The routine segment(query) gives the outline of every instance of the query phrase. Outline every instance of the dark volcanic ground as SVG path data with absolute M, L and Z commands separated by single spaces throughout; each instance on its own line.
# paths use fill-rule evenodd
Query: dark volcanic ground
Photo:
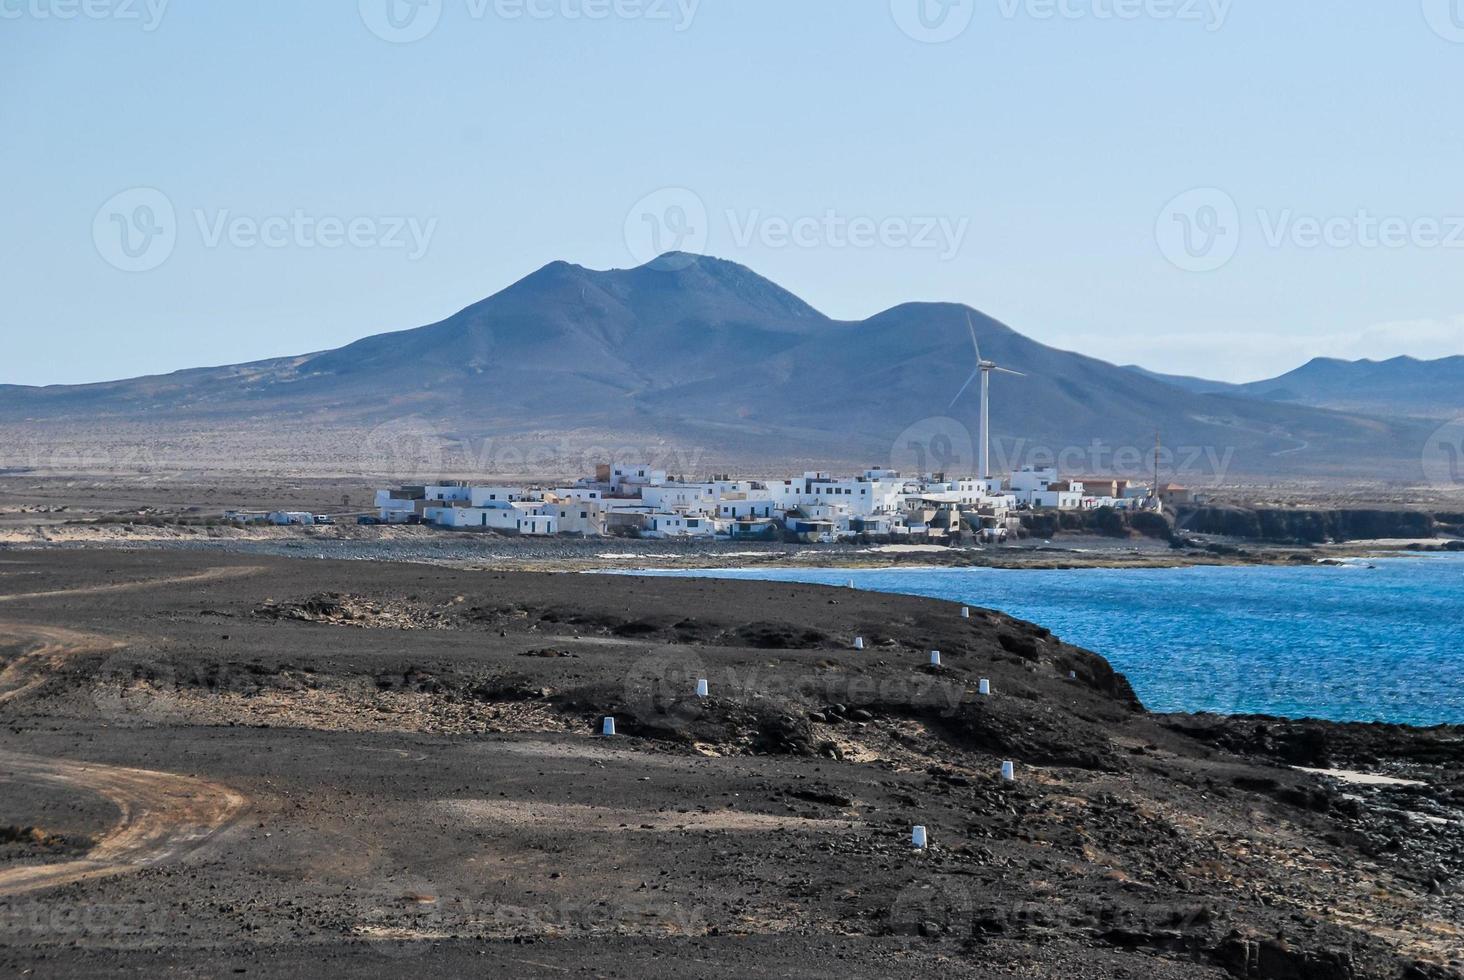
M 1418 978 L 1457 977 L 1464 958 L 1464 782 L 1460 731 L 1148 715 L 1104 661 L 1029 625 L 928 600 L 781 584 L 483 572 L 369 562 L 325 562 L 187 552 L 0 551 L 0 972 L 31 976 L 811 976 Z M 1381 787 L 1304 773 L 1297 766 L 1391 776 Z M 913 824 L 928 826 L 933 847 L 918 853 L 907 844 Z M 617 738 L 595 737 L 605 714 L 617 718 Z M 1017 783 L 999 782 L 1001 761 L 1017 762 Z M 691 696 L 704 677 L 712 697 Z

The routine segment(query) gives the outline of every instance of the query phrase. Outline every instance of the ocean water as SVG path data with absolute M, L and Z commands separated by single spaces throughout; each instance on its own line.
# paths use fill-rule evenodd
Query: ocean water
M 934 597 L 997 610 L 1046 626 L 1066 641 L 1101 653 L 1128 677 L 1146 706 L 1155 711 L 1199 711 L 1422 725 L 1464 724 L 1464 555 L 1359 560 L 1342 566 L 1044 570 L 903 568 L 882 570 L 780 569 L 636 572 L 640 574 L 760 579 L 844 586 L 851 578 L 859 589 Z

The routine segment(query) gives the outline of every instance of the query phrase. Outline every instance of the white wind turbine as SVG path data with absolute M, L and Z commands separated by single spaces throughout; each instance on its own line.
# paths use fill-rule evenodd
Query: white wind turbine
M 981 379 L 981 389 L 980 454 L 980 479 L 990 480 L 989 462 L 990 393 L 990 377 L 992 373 L 1001 373 L 1025 378 L 1024 374 L 998 366 L 995 362 L 986 360 L 982 356 L 972 319 L 968 311 L 967 316 L 968 327 L 976 357 L 977 366 L 953 400 L 950 407 L 952 409 L 979 375 Z

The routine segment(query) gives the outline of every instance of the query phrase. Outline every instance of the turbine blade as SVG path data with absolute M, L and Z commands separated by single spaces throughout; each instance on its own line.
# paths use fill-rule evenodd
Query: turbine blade
M 971 385 L 981 373 L 981 369 L 979 366 L 968 378 L 960 390 L 952 400 L 948 407 L 948 411 L 955 406 Z
M 983 360 L 972 318 L 969 311 L 966 316 L 968 324 L 968 327 L 978 363 Z
M 991 369 L 997 372 L 1020 377 L 1027 377 L 1026 374 L 1012 370 L 999 367 Z

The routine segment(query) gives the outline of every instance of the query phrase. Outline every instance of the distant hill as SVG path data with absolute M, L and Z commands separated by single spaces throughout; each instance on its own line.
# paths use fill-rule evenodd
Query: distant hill
M 1317 358 L 1297 369 L 1273 379 L 1239 386 L 1242 393 L 1277 401 L 1354 411 L 1396 415 L 1403 414 L 1442 419 L 1464 416 L 1464 355 L 1428 361 L 1401 356 L 1383 361 L 1364 360 L 1350 361 L 1327 358 Z
M 1319 358 L 1279 377 L 1245 384 L 1234 384 L 1195 377 L 1163 374 L 1131 364 L 1128 369 L 1149 379 L 1162 381 L 1193 393 L 1234 395 L 1343 411 L 1388 416 L 1408 416 L 1450 420 L 1464 415 L 1464 355 L 1428 361 L 1403 356 L 1384 361 Z
M 1138 365 L 1129 365 L 1125 368 L 1152 380 L 1163 382 L 1193 393 L 1210 394 L 1216 393 L 1231 394 L 1241 394 L 1244 386 L 1191 376 L 1167 374 L 1146 369 Z
M 952 304 L 911 302 L 856 323 L 831 320 L 786 290 L 739 265 L 705 256 L 671 255 L 636 269 L 595 271 L 558 261 L 438 324 L 365 338 L 338 350 L 94 385 L 0 388 L 0 424 L 12 442 L 101 444 L 167 447 L 170 461 L 192 455 L 229 466 L 359 465 L 363 439 L 382 423 L 443 437 L 452 445 L 519 446 L 526 456 L 548 445 L 580 465 L 592 457 L 682 449 L 685 468 L 738 467 L 765 471 L 799 463 L 847 466 L 927 461 L 971 471 L 968 433 L 977 431 L 978 401 L 974 391 L 948 408 L 974 364 L 965 321 L 973 317 L 986 356 L 1028 377 L 997 376 L 992 393 L 997 465 L 1061 456 L 1065 469 L 1109 470 L 1113 448 L 1125 449 L 1118 470 L 1141 472 L 1158 428 L 1166 445 L 1201 460 L 1178 478 L 1203 484 L 1224 461 L 1229 475 L 1369 476 L 1417 465 L 1428 426 L 1229 394 L 1196 393 L 1178 379 L 1154 378 L 1088 356 L 1047 347 L 976 311 Z M 476 469 L 495 469 L 499 458 L 479 456 Z

